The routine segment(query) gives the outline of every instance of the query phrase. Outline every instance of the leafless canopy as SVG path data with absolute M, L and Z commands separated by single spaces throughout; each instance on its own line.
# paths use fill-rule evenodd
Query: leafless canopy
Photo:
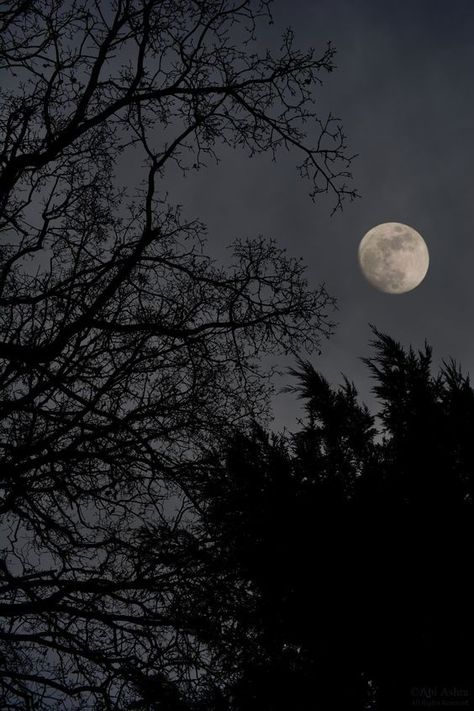
M 350 158 L 339 121 L 314 114 L 312 93 L 324 73 L 332 70 L 334 50 L 330 45 L 320 54 L 295 48 L 291 29 L 284 32 L 279 56 L 256 50 L 257 25 L 272 20 L 267 0 L 28 0 L 0 4 L 0 389 L 2 553 L 0 561 L 0 706 L 5 709 L 98 708 L 177 708 L 200 697 L 202 685 L 219 678 L 218 660 L 210 660 L 204 638 L 195 630 L 183 629 L 174 602 L 200 581 L 200 560 L 180 553 L 181 536 L 190 536 L 195 506 L 186 488 L 192 465 L 203 449 L 242 418 L 258 415 L 265 408 L 266 388 L 257 361 L 264 352 L 311 350 L 332 328 L 327 316 L 333 301 L 323 287 L 309 289 L 301 263 L 262 237 L 234 242 L 234 265 L 224 270 L 203 252 L 204 224 L 183 219 L 182 211 L 167 199 L 166 170 L 198 170 L 225 145 L 254 154 L 288 148 L 299 155 L 301 175 L 309 180 L 311 195 L 331 193 L 335 210 L 357 194 L 348 186 Z M 143 181 L 137 185 L 125 185 L 117 179 L 131 159 L 143 166 Z M 163 543 L 150 554 L 144 542 L 151 529 Z M 317 137 L 313 146 L 305 136 L 305 123 Z

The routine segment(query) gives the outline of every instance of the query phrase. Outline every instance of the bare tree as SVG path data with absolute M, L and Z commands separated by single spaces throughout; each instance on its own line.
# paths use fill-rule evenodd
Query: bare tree
M 112 0 L 29 0 L 1 3 L 0 67 L 4 77 L 0 91 L 0 357 L 1 499 L 3 550 L 1 562 L 0 701 L 2 708 L 181 708 L 199 696 L 200 685 L 219 670 L 210 666 L 204 642 L 180 621 L 176 598 L 199 580 L 202 552 L 191 556 L 189 522 L 195 512 L 186 477 L 201 451 L 235 423 L 266 410 L 268 377 L 258 366 L 263 352 L 310 350 L 332 329 L 328 314 L 333 302 L 323 286 L 310 290 L 301 263 L 262 237 L 234 243 L 234 266 L 223 270 L 203 252 L 205 226 L 198 220 L 186 221 L 166 194 L 166 170 L 177 165 L 182 171 L 197 170 L 225 144 L 254 154 L 287 148 L 300 153 L 299 173 L 310 180 L 312 197 L 331 192 L 337 209 L 357 193 L 346 185 L 351 158 L 338 119 L 320 119 L 312 109 L 312 89 L 333 66 L 334 50 L 329 44 L 321 56 L 294 48 L 292 31 L 285 31 L 279 56 L 255 50 L 257 24 L 271 17 L 267 0 Z M 144 161 L 144 177 L 139 186 L 120 185 L 116 166 L 134 152 Z M 151 555 L 144 544 L 151 527 L 161 542 Z M 308 143 L 304 123 L 320 128 L 315 145 Z

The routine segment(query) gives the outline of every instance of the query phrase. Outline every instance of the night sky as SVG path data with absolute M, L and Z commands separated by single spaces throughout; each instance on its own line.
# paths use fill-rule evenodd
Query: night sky
M 322 343 L 322 355 L 313 354 L 311 361 L 333 383 L 341 382 L 341 371 L 356 383 L 362 398 L 374 408 L 368 371 L 358 357 L 369 355 L 370 322 L 407 346 L 422 347 L 425 338 L 433 346 L 434 366 L 452 355 L 469 373 L 474 357 L 473 303 L 471 296 L 474 256 L 472 163 L 474 152 L 473 114 L 474 110 L 474 4 L 463 0 L 451 3 L 426 0 L 395 2 L 368 0 L 299 0 L 295 3 L 279 0 L 273 4 L 274 25 L 257 33 L 262 47 L 278 48 L 281 31 L 290 24 L 294 29 L 296 46 L 323 49 L 329 39 L 337 50 L 335 72 L 325 75 L 323 88 L 316 89 L 317 107 L 322 118 L 330 111 L 341 119 L 351 152 L 359 154 L 352 164 L 353 182 L 362 198 L 345 204 L 344 211 L 329 217 L 334 203 L 333 196 L 320 196 L 314 204 L 308 196 L 309 186 L 295 171 L 299 156 L 282 152 L 274 164 L 269 155 L 250 159 L 241 151 L 221 151 L 222 162 L 196 173 L 166 181 L 170 201 L 182 202 L 186 216 L 202 218 L 208 225 L 209 251 L 220 259 L 226 254 L 225 247 L 237 236 L 273 236 L 289 253 L 304 259 L 310 284 L 325 282 L 329 292 L 338 299 L 338 311 L 332 315 L 339 325 L 331 339 Z M 403 295 L 388 295 L 374 289 L 363 278 L 356 259 L 359 240 L 374 225 L 388 220 L 409 224 L 422 234 L 430 250 L 430 269 L 422 285 Z M 293 396 L 283 395 L 274 400 L 275 428 L 293 427 L 302 410 Z
M 70 156 L 58 165 L 66 196 L 51 212 L 64 210 L 65 239 L 46 208 L 40 218 L 52 238 L 21 242 L 18 255 L 40 252 L 46 278 L 29 287 L 27 267 L 18 282 L 5 249 L 3 342 L 2 471 L 0 478 L 0 615 L 11 621 L 0 635 L 0 708 L 11 693 L 40 710 L 64 697 L 67 708 L 91 708 L 88 698 L 100 699 L 96 708 L 168 708 L 299 709 L 307 689 L 318 709 L 413 710 L 425 689 L 451 685 L 471 702 L 472 636 L 472 539 L 463 532 L 463 503 L 472 503 L 474 405 L 471 392 L 454 382 L 440 394 L 418 377 L 423 364 L 412 365 L 405 382 L 416 384 L 407 398 L 399 397 L 399 381 L 385 370 L 389 441 L 382 443 L 348 396 L 333 404 L 311 369 L 306 369 L 309 426 L 301 427 L 304 402 L 283 389 L 298 382 L 288 373 L 297 360 L 268 358 L 260 366 L 279 365 L 269 430 L 299 432 L 300 438 L 267 441 L 258 429 L 236 434 L 231 429 L 241 411 L 241 380 L 226 377 L 244 354 L 244 375 L 249 374 L 245 337 L 231 350 L 236 312 L 243 325 L 266 323 L 245 308 L 245 272 L 241 292 L 222 281 L 215 287 L 193 256 L 170 244 L 153 212 L 163 204 L 182 206 L 181 223 L 198 219 L 208 226 L 205 252 L 225 268 L 233 241 L 262 235 L 304 262 L 310 288 L 324 286 L 337 303 L 335 333 L 312 354 L 300 353 L 335 387 L 348 376 L 375 415 L 379 408 L 364 359 L 373 355 L 371 325 L 407 347 L 433 346 L 433 372 L 451 358 L 474 376 L 473 282 L 474 258 L 474 0 L 274 0 L 272 26 L 262 19 L 256 29 L 259 53 L 279 56 L 282 33 L 292 26 L 295 50 L 313 47 L 322 58 L 329 41 L 336 48 L 335 69 L 314 92 L 318 117 L 339 116 L 353 159 L 349 186 L 361 195 L 334 214 L 335 194 L 310 198 L 311 185 L 296 170 L 305 157 L 294 150 L 249 158 L 245 150 L 217 145 L 218 165 L 204 153 L 204 168 L 184 173 L 169 159 L 162 174 L 150 148 L 155 137 L 161 151 L 178 127 L 166 122 L 182 95 L 189 109 L 196 79 L 185 71 L 176 88 L 154 92 L 139 63 L 150 37 L 159 49 L 149 61 L 168 71 L 173 58 L 159 56 L 167 21 L 170 38 L 188 3 L 159 4 L 137 15 L 121 9 L 107 34 L 113 81 L 104 83 L 104 105 L 130 49 L 118 50 L 122 25 L 138 57 L 137 74 L 116 107 L 164 106 L 162 122 L 146 126 L 135 150 L 120 152 L 121 134 L 80 131 L 108 113 L 86 90 L 62 129 L 61 101 L 51 104 L 60 128 L 48 129 L 47 99 L 10 114 L 27 127 L 40 111 L 46 126 L 45 149 L 23 155 L 20 122 L 5 140 L 3 184 L 19 190 L 30 171 L 36 194 L 23 212 L 34 221 L 42 186 L 37 172 L 77 141 L 78 171 Z M 367 283 L 358 265 L 358 245 L 369 229 L 384 222 L 406 223 L 422 234 L 430 252 L 430 268 L 421 285 L 405 294 L 385 294 Z M 97 164 L 101 181 L 108 164 L 98 144 L 117 157 L 117 183 L 143 202 L 144 212 L 99 192 L 96 201 L 82 180 Z M 73 62 L 66 98 L 74 96 L 83 66 Z M 103 205 L 135 218 L 124 223 L 106 218 Z M 320 126 L 307 124 L 306 146 L 316 146 Z M 23 240 L 14 210 L 5 225 Z M 68 76 L 54 49 L 54 74 Z M 217 293 L 216 314 L 205 312 L 212 293 Z M 190 115 L 198 128 L 201 96 Z M 4 90 L 20 78 L 7 70 Z M 113 2 L 98 7 L 112 15 Z

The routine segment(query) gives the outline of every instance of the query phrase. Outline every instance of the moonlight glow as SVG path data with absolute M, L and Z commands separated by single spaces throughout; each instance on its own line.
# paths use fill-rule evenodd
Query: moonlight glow
M 367 232 L 359 244 L 358 255 L 359 263 L 364 276 L 373 286 L 386 293 L 397 294 L 408 292 L 418 286 L 424 278 L 428 270 L 429 262 L 429 255 L 426 243 L 418 232 L 405 224 L 390 222 L 377 225 Z

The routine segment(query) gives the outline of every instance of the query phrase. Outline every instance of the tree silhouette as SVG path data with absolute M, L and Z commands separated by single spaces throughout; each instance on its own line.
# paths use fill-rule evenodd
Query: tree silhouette
M 378 380 L 373 390 L 383 402 L 381 420 L 391 439 L 387 441 L 385 495 L 397 500 L 420 504 L 457 504 L 463 502 L 472 503 L 473 457 L 469 434 L 474 412 L 473 392 L 468 375 L 464 376 L 454 360 L 446 361 L 437 377 L 430 376 L 431 348 L 425 343 L 424 350 L 417 353 L 411 348 L 406 354 L 399 344 L 374 330 L 378 340 L 374 343 L 378 355 L 365 361 Z
M 374 357 L 364 359 L 375 378 L 374 390 L 382 404 L 378 420 L 358 401 L 356 387 L 346 379 L 340 387 L 333 387 L 306 361 L 292 372 L 298 381 L 294 387 L 305 400 L 307 418 L 302 430 L 290 438 L 271 436 L 256 426 L 250 431 L 236 433 L 227 450 L 224 462 L 218 455 L 201 482 L 202 536 L 211 552 L 205 599 L 212 601 L 213 581 L 231 573 L 233 605 L 222 604 L 222 591 L 215 588 L 226 621 L 213 641 L 227 665 L 229 709 L 286 709 L 411 709 L 422 688 L 455 688 L 465 694 L 473 661 L 469 643 L 473 629 L 471 577 L 472 539 L 462 524 L 464 512 L 472 501 L 473 462 L 469 433 L 474 430 L 473 389 L 454 361 L 444 362 L 438 376 L 431 375 L 431 349 L 407 350 L 374 328 Z M 218 605 L 214 600 L 207 611 L 211 620 Z M 450 705 L 438 695 L 430 704 Z
M 401 345 L 373 327 L 375 356 L 363 359 L 376 380 L 373 390 L 382 403 L 380 417 L 382 428 L 383 444 L 377 445 L 374 419 L 365 406 L 358 405 L 356 388 L 346 380 L 344 386 L 334 391 L 323 377 L 307 362 L 303 362 L 299 372 L 292 371 L 299 379 L 299 388 L 306 399 L 310 425 L 296 439 L 300 457 L 304 460 L 306 449 L 318 472 L 318 482 L 332 488 L 341 499 L 393 503 L 404 502 L 414 504 L 456 504 L 472 501 L 472 480 L 473 464 L 469 433 L 473 416 L 473 393 L 468 376 L 464 376 L 454 361 L 443 362 L 443 367 L 436 377 L 431 375 L 431 348 L 425 343 L 424 349 L 416 353 L 411 346 L 406 353 Z
M 332 193 L 336 209 L 356 192 L 347 186 L 350 157 L 339 120 L 313 113 L 312 90 L 333 67 L 334 50 L 330 45 L 320 54 L 295 48 L 291 30 L 284 32 L 280 53 L 260 52 L 254 44 L 259 23 L 271 18 L 266 0 L 139 0 L 73 0 L 32 0 L 1 3 L 0 65 L 4 78 L 0 92 L 0 386 L 2 554 L 1 558 L 0 705 L 4 708 L 179 708 L 197 698 L 206 678 L 220 673 L 218 660 L 211 666 L 199 619 L 187 626 L 178 614 L 205 575 L 206 553 L 193 541 L 192 526 L 199 506 L 190 488 L 200 455 L 239 422 L 266 409 L 268 375 L 259 366 L 259 357 L 267 351 L 295 352 L 303 346 L 310 350 L 332 329 L 328 314 L 333 302 L 323 287 L 309 289 L 301 264 L 262 236 L 234 242 L 234 265 L 223 270 L 203 252 L 204 224 L 183 218 L 181 209 L 168 202 L 166 177 L 171 169 L 198 170 L 225 145 L 254 154 L 288 149 L 300 154 L 299 173 L 310 181 L 311 194 Z M 132 161 L 144 166 L 141 184 L 124 186 L 117 176 Z M 314 142 L 305 135 L 305 125 L 316 127 Z

